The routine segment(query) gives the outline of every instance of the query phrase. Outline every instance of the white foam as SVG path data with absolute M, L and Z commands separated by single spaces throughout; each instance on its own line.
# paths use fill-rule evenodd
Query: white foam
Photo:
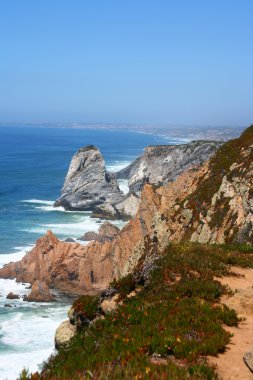
M 129 188 L 128 181 L 127 179 L 118 179 L 118 184 L 121 191 L 125 194 L 127 194 L 129 192 Z
M 28 199 L 30 200 L 22 200 L 19 202 L 24 203 L 39 204 L 49 205 L 53 205 L 54 203 L 54 201 L 44 200 L 32 199 Z
M 40 369 L 40 365 L 35 363 L 41 363 L 43 360 L 48 358 L 52 352 L 52 347 L 42 350 L 35 350 L 32 352 L 18 352 L 12 353 L 8 352 L 5 354 L 1 352 L 0 359 L 0 379 L 5 380 L 14 380 L 18 378 L 23 368 L 29 369 L 29 372 L 35 372 Z
M 54 233 L 60 236 L 65 237 L 79 237 L 86 232 L 91 231 L 97 231 L 100 225 L 97 223 L 98 219 L 91 219 L 90 216 L 80 216 L 76 218 L 79 221 L 75 223 L 68 223 L 42 224 L 36 227 L 29 229 L 23 229 L 23 231 L 33 233 L 40 234 L 44 234 L 49 228 Z
M 35 206 L 34 208 L 49 212 L 53 211 L 54 212 L 67 212 L 62 206 L 58 207 L 56 207 L 48 205 L 49 206 Z
M 5 349 L 0 356 L 0 379 L 5 379 L 12 380 L 16 379 L 24 367 L 33 372 L 39 370 L 40 363 L 48 358 L 54 349 L 54 337 L 55 331 L 61 321 L 66 319 L 66 315 L 68 306 L 56 306 L 48 308 L 44 304 L 43 308 L 39 305 L 33 308 L 29 305 L 29 311 L 19 308 L 16 313 L 17 309 L 8 309 L 8 320 L 0 323 L 1 333 L 2 337 L 0 343 Z
M 106 169 L 109 171 L 113 172 L 117 172 L 121 170 L 127 166 L 132 162 L 130 161 L 114 161 L 116 162 L 109 165 L 106 165 Z
M 40 369 L 40 363 L 46 360 L 52 353 L 54 349 L 54 337 L 55 331 L 62 320 L 66 319 L 68 306 L 57 303 L 52 304 L 46 303 L 30 303 L 23 301 L 23 296 L 29 293 L 30 291 L 25 283 L 19 283 L 14 279 L 0 279 L 0 379 L 14 380 L 18 377 L 24 367 L 33 372 Z M 26 247 L 15 247 L 18 251 L 11 254 L 0 254 L 0 266 L 9 262 L 18 260 L 22 258 L 26 252 L 32 248 L 31 245 Z M 10 300 L 5 297 L 11 292 L 19 295 L 21 299 Z M 5 303 L 9 304 L 13 307 L 4 308 Z
M 0 254 L 0 267 L 1 267 L 5 264 L 12 262 L 21 260 L 27 252 L 31 250 L 32 249 L 34 245 L 28 245 L 30 246 L 22 247 L 15 247 L 14 249 L 18 251 L 13 253 L 7 254 Z

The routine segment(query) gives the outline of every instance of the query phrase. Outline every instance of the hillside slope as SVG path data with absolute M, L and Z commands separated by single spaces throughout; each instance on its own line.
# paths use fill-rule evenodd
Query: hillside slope
M 253 267 L 253 246 L 230 247 L 226 246 L 221 247 L 192 243 L 182 244 L 173 244 L 166 248 L 152 265 L 147 266 L 147 257 L 139 263 L 138 267 L 131 275 L 111 284 L 110 288 L 99 296 L 84 296 L 74 302 L 73 312 L 69 313 L 71 325 L 77 327 L 77 333 L 67 346 L 61 346 L 59 353 L 45 364 L 41 374 L 28 375 L 23 373 L 22 380 L 63 379 L 75 380 L 86 379 L 104 380 L 131 379 L 209 380 L 218 378 L 214 368 L 208 365 L 207 356 L 215 355 L 224 351 L 230 339 L 230 333 L 226 331 L 226 326 L 238 326 L 238 319 L 235 312 L 219 302 L 222 295 L 231 295 L 229 290 L 216 279 L 228 274 L 232 276 L 230 265 Z M 114 300 L 114 310 L 108 313 L 103 304 Z M 250 380 L 250 372 L 245 365 L 245 370 Z

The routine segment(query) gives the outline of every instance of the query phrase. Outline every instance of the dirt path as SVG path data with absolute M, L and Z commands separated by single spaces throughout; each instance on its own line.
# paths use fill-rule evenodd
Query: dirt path
M 226 330 L 233 334 L 233 335 L 225 353 L 221 354 L 217 357 L 209 357 L 210 363 L 211 363 L 217 366 L 217 370 L 222 380 L 253 380 L 253 374 L 246 365 L 243 360 L 243 355 L 253 348 L 253 269 L 246 269 L 234 267 L 231 269 L 241 277 L 225 277 L 221 279 L 217 279 L 224 285 L 228 285 L 235 293 L 232 297 L 224 297 L 221 301 L 231 308 L 235 309 L 239 316 L 246 319 L 244 321 L 240 322 L 239 327 L 225 327 Z

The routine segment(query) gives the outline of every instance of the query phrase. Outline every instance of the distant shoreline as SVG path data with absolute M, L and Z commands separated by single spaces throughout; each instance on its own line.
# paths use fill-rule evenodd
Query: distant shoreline
M 230 139 L 237 138 L 244 129 L 244 126 L 233 126 L 229 127 L 217 126 L 180 126 L 158 125 L 148 125 L 110 123 L 14 123 L 6 123 L 0 122 L 0 127 L 42 128 L 69 129 L 91 129 L 100 130 L 123 131 L 131 131 L 137 133 L 141 133 L 155 135 L 161 137 L 179 140 L 187 142 L 194 140 L 207 140 L 226 141 Z

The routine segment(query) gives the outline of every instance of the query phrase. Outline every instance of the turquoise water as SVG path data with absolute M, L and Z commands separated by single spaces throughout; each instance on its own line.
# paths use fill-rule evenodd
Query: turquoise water
M 61 238 L 72 237 L 77 238 L 87 231 L 99 228 L 98 220 L 90 219 L 90 214 L 86 212 L 66 212 L 61 208 L 54 210 L 53 205 L 54 200 L 58 197 L 72 156 L 82 146 L 93 144 L 100 148 L 109 170 L 116 171 L 125 166 L 142 153 L 145 146 L 153 144 L 164 144 L 169 142 L 161 137 L 125 131 L 121 131 L 86 129 L 31 128 L 14 127 L 0 127 L 0 266 L 8 262 L 20 259 L 32 246 L 38 237 L 50 229 Z M 24 284 L 17 283 L 13 280 L 0 280 L 0 380 L 6 379 L 11 380 L 16 379 L 24 366 L 34 372 L 40 367 L 40 363 L 47 358 L 53 352 L 55 331 L 60 322 L 65 319 L 70 302 L 68 298 L 52 304 L 27 303 L 22 300 L 6 300 L 6 295 L 11 291 L 22 296 L 29 291 Z M 12 307 L 5 307 L 7 303 Z M 117 220 L 118 226 L 122 223 Z

